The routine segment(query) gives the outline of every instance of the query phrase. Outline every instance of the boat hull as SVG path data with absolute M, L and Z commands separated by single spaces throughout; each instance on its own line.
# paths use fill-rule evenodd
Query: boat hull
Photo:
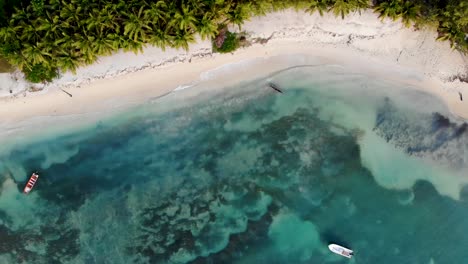
M 336 254 L 340 255 L 347 258 L 352 258 L 353 254 L 353 250 L 349 249 L 339 245 L 335 244 L 331 244 L 328 246 L 330 250 L 331 251 Z
M 37 181 L 39 177 L 40 176 L 36 173 L 33 173 L 27 183 L 25 187 L 24 188 L 23 193 L 28 194 L 33 188 Z

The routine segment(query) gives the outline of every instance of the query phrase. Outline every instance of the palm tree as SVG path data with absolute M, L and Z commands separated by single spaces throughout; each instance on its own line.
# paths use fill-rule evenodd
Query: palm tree
M 91 36 L 82 36 L 79 38 L 77 38 L 77 40 L 73 42 L 72 47 L 79 52 L 80 56 L 78 57 L 82 58 L 84 63 L 89 64 L 97 60 L 97 54 L 93 48 L 94 43 L 95 39 L 95 37 Z
M 287 8 L 294 7 L 294 5 L 293 1 L 272 1 L 271 5 L 272 5 L 273 10 L 278 11 L 278 10 L 282 10 Z M 254 3 L 251 4 L 254 5 Z
M 121 28 L 119 21 L 119 15 L 113 5 L 106 5 L 102 10 L 101 8 L 99 15 L 100 21 L 102 24 L 100 28 L 100 32 L 104 33 L 105 32 L 112 33 L 116 32 L 120 32 L 120 28 Z
M 50 56 L 50 54 L 42 50 L 36 45 L 29 45 L 31 44 L 25 42 L 24 47 L 22 50 L 22 54 L 26 60 L 30 62 L 31 64 L 35 64 L 48 63 L 48 61 L 45 56 Z
M 17 35 L 20 40 L 24 42 L 29 42 L 34 43 L 38 42 L 41 38 L 41 36 L 38 31 L 36 27 L 32 24 L 27 24 L 21 21 L 18 25 L 14 27 L 15 32 L 17 32 Z
M 102 17 L 100 16 L 100 12 L 94 9 L 92 13 L 88 14 L 88 18 L 87 18 L 85 23 L 83 24 L 86 24 L 86 28 L 88 31 L 95 32 L 95 34 L 102 34 L 103 28 L 105 26 L 102 22 Z
M 41 64 L 35 64 L 31 65 L 28 65 L 28 67 L 23 69 L 26 79 L 33 82 L 41 82 L 50 81 L 57 76 L 57 68 L 49 65 Z
M 40 17 L 36 20 L 39 24 L 36 29 L 42 35 L 46 38 L 50 39 L 54 39 L 60 36 L 60 28 L 59 17 L 55 17 L 51 20 L 44 18 Z
M 83 10 L 82 6 L 78 4 L 74 4 L 73 0 L 71 2 L 67 0 L 62 0 L 62 3 L 60 11 L 60 16 L 64 21 L 68 25 L 71 27 L 75 27 L 79 28 L 80 26 L 80 22 L 82 19 L 82 14 Z
M 460 30 L 456 27 L 452 26 L 441 26 L 439 29 L 439 36 L 436 40 L 445 41 L 447 40 L 451 42 L 450 43 L 452 49 L 456 48 L 459 43 L 463 43 L 464 40 L 465 42 L 465 34 Z
M 375 9 L 375 11 L 380 12 L 379 16 L 382 20 L 386 17 L 388 17 L 395 21 L 396 20 L 401 17 L 402 21 L 406 27 L 411 26 L 411 22 L 415 22 L 418 20 L 420 11 L 420 6 L 413 3 L 409 1 L 396 0 L 392 0 L 388 2 L 383 2 L 378 5 Z
M 17 12 L 13 13 L 10 20 L 10 25 L 13 24 L 24 23 L 26 22 L 24 21 L 31 21 L 33 20 L 32 15 L 32 13 L 24 9 L 18 9 Z
M 109 45 L 113 47 L 116 52 L 119 49 L 125 48 L 126 47 L 126 43 L 130 40 L 128 38 L 120 34 L 116 33 L 112 33 L 106 35 L 107 40 L 109 41 Z M 112 43 L 111 45 L 110 43 L 111 41 Z
M 142 41 L 146 40 L 146 34 L 145 30 L 151 30 L 151 28 L 147 23 L 148 21 L 145 16 L 143 10 L 144 12 L 144 6 L 141 6 L 137 14 L 131 13 L 129 16 L 128 20 L 125 21 L 124 26 L 124 35 L 128 36 L 129 38 L 135 40 L 133 41 L 142 40 Z
M 210 13 L 214 15 L 213 18 L 216 22 L 220 22 L 218 21 L 223 18 L 225 19 L 227 16 L 227 14 L 230 10 L 232 5 L 224 3 L 224 1 L 217 0 L 213 0 L 204 6 L 206 6 L 206 11 L 204 10 L 199 11 L 203 14 L 203 12 Z M 260 2 L 256 2 L 254 3 L 258 3 Z
M 17 32 L 14 27 L 13 27 L 9 25 L 0 29 L 0 40 L 3 40 L 4 43 L 8 43 L 10 42 L 18 39 Z
M 377 5 L 374 9 L 375 11 L 380 13 L 379 17 L 382 21 L 386 16 L 390 18 L 394 21 L 398 19 L 400 15 L 401 9 L 400 1 L 398 0 L 391 0 L 387 1 L 384 1 Z
M 332 7 L 333 13 L 337 16 L 341 15 L 342 19 L 344 19 L 344 16 L 354 11 L 358 11 L 363 8 L 367 8 L 369 3 L 365 0 L 336 0 Z
M 136 54 L 138 54 L 138 52 L 143 52 L 144 43 L 130 39 L 127 41 L 123 42 L 123 44 L 122 48 L 127 51 L 131 51 L 135 53 Z
M 214 38 L 218 33 L 218 26 L 214 20 L 212 19 L 212 15 L 209 13 L 205 13 L 205 14 L 198 24 L 197 28 L 200 35 L 203 40 L 207 38 L 210 39 L 210 38 Z
M 453 24 L 460 28 L 463 32 L 468 32 L 468 3 L 465 1 L 461 1 L 458 4 L 455 2 L 449 5 L 444 12 L 443 12 L 441 17 L 444 24 L 444 26 L 448 26 L 449 24 Z
M 0 51 L 3 57 L 8 60 L 9 64 L 16 66 L 21 70 L 23 69 L 26 64 L 26 62 L 22 56 L 21 51 L 23 47 L 20 41 L 17 36 L 17 33 L 14 28 L 10 25 L 7 26 L 0 29 Z
M 266 15 L 266 13 L 272 10 L 274 10 L 274 6 L 272 2 L 264 1 L 252 1 L 252 5 L 251 7 L 253 11 L 253 14 L 257 16 L 262 16 Z
M 337 16 L 341 15 L 342 19 L 344 19 L 344 16 L 354 10 L 354 7 L 350 5 L 347 1 L 348 0 L 336 0 L 332 7 L 332 10 L 335 16 Z
M 308 7 L 306 7 L 306 11 L 312 14 L 313 12 L 318 11 L 321 17 L 322 15 L 323 17 L 324 11 L 325 13 L 328 9 L 329 4 L 327 3 L 330 1 L 324 0 L 312 0 L 308 5 Z
M 23 70 L 29 68 L 30 66 L 29 62 L 20 54 L 18 53 L 11 53 L 6 57 L 7 61 L 12 65 L 16 66 L 19 70 Z
M 195 24 L 197 21 L 192 10 L 187 6 L 182 4 L 181 8 L 175 12 L 173 19 L 170 24 L 177 27 L 178 25 L 178 29 L 181 30 L 186 31 L 195 30 L 196 28 Z
M 67 52 L 63 52 L 60 56 L 56 57 L 56 64 L 61 70 L 65 72 L 69 70 L 70 71 L 75 74 L 76 73 L 76 69 L 78 68 L 80 64 L 79 62 L 79 58 Z
M 154 3 L 150 3 L 149 9 L 145 10 L 145 16 L 154 24 L 160 24 L 160 22 L 166 23 L 167 21 L 168 15 L 167 6 L 165 1 L 159 0 L 158 2 Z
M 170 45 L 171 41 L 172 41 L 171 36 L 161 29 L 157 27 L 153 27 L 153 30 L 148 42 L 150 44 L 160 48 L 164 51 L 166 46 Z
M 51 45 L 56 47 L 60 47 L 60 48 L 65 50 L 69 50 L 73 49 L 73 44 L 75 41 L 75 39 L 71 36 L 64 32 L 62 32 L 62 36 L 54 41 Z
M 410 27 L 411 26 L 411 22 L 416 22 L 419 16 L 420 8 L 420 6 L 413 3 L 409 1 L 405 1 L 402 6 L 401 14 L 402 20 L 402 21 L 406 27 Z
M 188 51 L 190 42 L 191 43 L 194 43 L 195 41 L 194 35 L 193 34 L 186 31 L 180 30 L 179 31 L 178 30 L 173 38 L 172 44 L 173 42 L 173 47 L 178 48 L 182 48 Z
M 248 3 L 244 5 L 238 4 L 226 14 L 227 18 L 228 21 L 238 26 L 239 28 L 240 29 L 243 22 L 248 19 L 250 15 L 248 9 L 249 11 L 250 4 Z
M 102 36 L 97 36 L 92 43 L 91 46 L 92 51 L 98 55 L 110 55 L 113 51 L 117 50 L 118 47 L 115 46 L 116 42 L 114 40 L 101 35 Z

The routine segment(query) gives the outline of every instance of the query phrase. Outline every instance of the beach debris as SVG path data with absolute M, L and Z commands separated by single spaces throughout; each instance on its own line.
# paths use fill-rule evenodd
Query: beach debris
M 259 38 L 255 38 L 251 41 L 254 43 L 258 43 L 263 45 L 267 43 L 268 43 L 269 40 L 271 40 L 274 34 L 273 32 L 269 37 L 265 38 L 257 37 Z
M 37 86 L 30 86 L 28 89 L 29 92 L 35 92 L 42 91 L 43 89 L 43 87 Z
M 463 101 L 463 96 L 461 92 L 458 92 L 460 99 L 460 101 Z
M 350 45 L 353 39 L 354 38 L 352 34 L 348 35 L 348 38 L 347 45 Z
M 398 63 L 399 61 L 399 60 L 403 51 L 404 50 L 401 50 L 396 60 Z
M 72 94 L 66 91 L 61 88 L 59 88 L 61 91 L 65 93 L 71 97 L 74 96 Z
M 284 93 L 283 92 L 279 87 L 279 86 L 272 82 L 269 82 L 268 85 L 269 87 L 280 93 Z

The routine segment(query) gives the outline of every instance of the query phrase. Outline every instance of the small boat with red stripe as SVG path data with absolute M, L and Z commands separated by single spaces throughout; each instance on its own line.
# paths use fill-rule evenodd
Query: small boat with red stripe
M 39 174 L 35 173 L 33 173 L 27 183 L 25 187 L 23 192 L 26 194 L 28 194 L 33 188 L 39 177 Z

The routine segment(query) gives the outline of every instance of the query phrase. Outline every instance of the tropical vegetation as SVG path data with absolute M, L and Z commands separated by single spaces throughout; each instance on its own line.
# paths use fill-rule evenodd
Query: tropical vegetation
M 225 32 L 221 31 L 219 35 L 214 39 L 213 47 L 213 51 L 215 52 L 224 53 L 228 53 L 233 51 L 237 49 L 240 45 L 240 35 L 236 33 L 230 32 L 226 30 Z
M 137 53 L 141 51 L 145 45 L 154 45 L 163 49 L 168 47 L 188 49 L 190 43 L 195 42 L 197 34 L 203 39 L 214 40 L 226 25 L 236 25 L 241 27 L 243 22 L 255 15 L 263 15 L 273 10 L 292 8 L 321 13 L 330 12 L 344 19 L 347 14 L 367 8 L 374 8 L 381 18 L 401 19 L 405 25 L 430 26 L 438 30 L 440 40 L 449 40 L 453 47 L 463 52 L 468 52 L 468 0 L 376 0 L 372 3 L 367 0 L 179 0 L 0 0 L 0 55 L 11 64 L 24 72 L 28 80 L 33 82 L 50 81 L 60 72 L 69 71 L 74 72 L 80 66 L 95 62 L 99 56 L 108 55 L 120 49 Z M 236 47 L 235 35 L 228 32 L 226 36 L 228 51 Z
M 10 64 L 4 59 L 0 57 L 0 73 L 11 72 L 12 70 L 12 68 Z

